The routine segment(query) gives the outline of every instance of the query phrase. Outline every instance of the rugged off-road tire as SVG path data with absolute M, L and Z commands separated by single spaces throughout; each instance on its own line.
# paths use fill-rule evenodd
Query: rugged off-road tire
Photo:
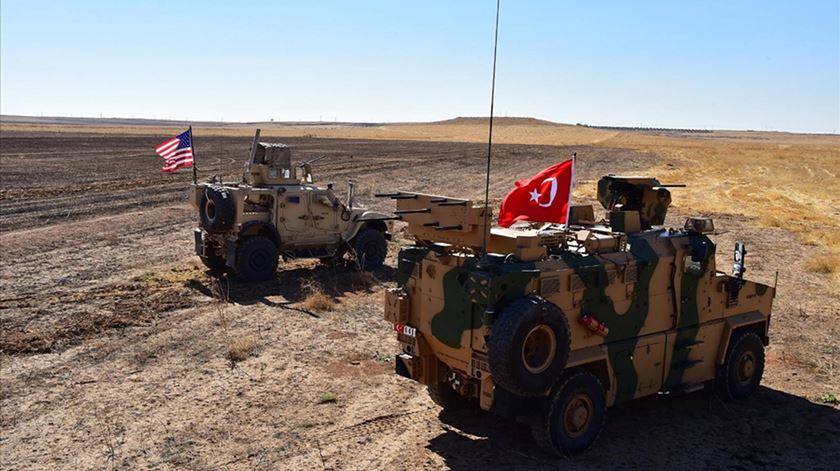
M 362 270 L 369 271 L 375 270 L 383 266 L 387 253 L 387 241 L 384 235 L 381 231 L 370 228 L 360 230 L 360 232 L 352 241 L 352 246 L 358 263 Z
M 557 306 L 538 297 L 528 296 L 514 301 L 505 307 L 492 327 L 488 346 L 489 352 L 489 365 L 495 383 L 514 393 L 525 396 L 533 396 L 540 395 L 553 386 L 564 369 L 570 352 L 570 328 L 565 315 Z
M 238 247 L 235 268 L 237 276 L 246 281 L 264 281 L 270 279 L 274 276 L 277 269 L 279 256 L 277 247 L 269 238 L 262 236 L 252 236 L 241 240 Z
M 223 189 L 207 186 L 200 199 L 199 208 L 199 215 L 202 226 L 206 231 L 214 233 L 223 232 L 232 228 L 235 217 L 235 205 L 229 194 Z
M 469 407 L 469 401 L 460 395 L 445 383 L 438 383 L 431 385 L 427 385 L 427 390 L 430 397 L 433 402 L 447 411 L 463 410 Z
M 226 259 L 222 256 L 217 254 L 215 250 L 211 247 L 205 247 L 204 250 L 205 255 L 199 257 L 201 261 L 209 270 L 214 271 L 223 271 L 227 269 L 226 263 Z
M 716 381 L 718 394 L 724 399 L 731 401 L 740 401 L 749 397 L 757 390 L 763 374 L 765 360 L 764 345 L 760 337 L 752 332 L 745 332 L 732 338 L 724 363 L 718 370 Z
M 596 376 L 583 370 L 574 370 L 563 375 L 554 389 L 543 414 L 531 427 L 532 435 L 539 446 L 550 453 L 563 456 L 572 456 L 583 452 L 592 446 L 604 426 L 606 415 L 606 395 L 603 386 Z

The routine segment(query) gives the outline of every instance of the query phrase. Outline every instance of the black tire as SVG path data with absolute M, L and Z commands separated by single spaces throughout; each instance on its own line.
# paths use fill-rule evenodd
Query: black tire
M 492 327 L 488 346 L 489 352 L 489 365 L 495 383 L 514 393 L 525 396 L 535 396 L 543 394 L 556 383 L 557 379 L 563 371 L 567 362 L 570 350 L 570 328 L 565 315 L 557 306 L 538 297 L 530 296 L 514 301 L 505 307 Z
M 232 228 L 235 217 L 235 206 L 233 201 L 227 192 L 223 189 L 207 186 L 200 199 L 199 208 L 199 214 L 202 227 L 209 232 L 217 233 L 226 231 Z
M 763 342 L 759 336 L 752 332 L 745 332 L 732 338 L 724 363 L 719 369 L 716 379 L 716 384 L 719 395 L 726 400 L 735 401 L 740 401 L 749 397 L 757 390 L 763 375 L 765 359 Z
M 586 371 L 576 370 L 563 375 L 553 391 L 544 413 L 531 427 L 532 434 L 538 445 L 549 453 L 565 456 L 570 456 L 581 453 L 591 447 L 603 428 L 606 417 L 606 395 L 603 386 L 596 376 Z
M 381 231 L 370 228 L 360 230 L 352 241 L 352 246 L 354 250 L 357 261 L 362 270 L 369 271 L 377 269 L 383 266 L 387 253 L 387 242 L 384 235 Z
M 227 269 L 226 263 L 226 259 L 222 256 L 217 254 L 213 247 L 209 247 L 205 246 L 204 251 L 205 255 L 199 257 L 202 262 L 209 270 L 216 271 L 223 271 Z
M 469 400 L 460 395 L 445 383 L 439 383 L 432 385 L 427 385 L 427 390 L 430 397 L 433 402 L 447 411 L 461 410 L 467 408 L 469 405 Z
M 272 278 L 275 274 L 278 264 L 278 251 L 277 247 L 271 240 L 266 237 L 260 236 L 254 236 L 245 238 L 239 242 L 236 261 L 236 275 L 246 281 L 264 281 Z

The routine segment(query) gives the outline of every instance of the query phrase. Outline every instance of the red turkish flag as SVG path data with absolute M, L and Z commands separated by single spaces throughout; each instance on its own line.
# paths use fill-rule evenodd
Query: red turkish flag
M 499 213 L 498 226 L 507 227 L 518 221 L 546 222 L 565 223 L 568 217 L 574 170 L 574 158 L 545 169 L 530 179 L 516 181 L 516 186 L 502 201 Z

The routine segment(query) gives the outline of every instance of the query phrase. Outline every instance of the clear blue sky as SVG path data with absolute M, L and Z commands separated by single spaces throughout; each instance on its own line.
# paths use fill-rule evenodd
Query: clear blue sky
M 495 1 L 200 1 L 74 1 L 0 0 L 0 111 L 5 114 L 142 117 L 239 121 L 269 120 L 423 121 L 488 114 Z M 821 1 L 599 2 L 502 0 L 496 103 L 497 116 L 533 116 L 559 122 L 613 125 L 840 132 L 840 9 L 838 0 Z

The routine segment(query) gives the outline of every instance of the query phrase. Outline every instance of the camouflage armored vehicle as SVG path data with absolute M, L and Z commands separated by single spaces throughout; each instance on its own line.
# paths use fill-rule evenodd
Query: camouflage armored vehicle
M 241 278 L 250 282 L 270 279 L 277 269 L 279 257 L 317 257 L 325 261 L 335 260 L 350 252 L 363 269 L 370 270 L 381 266 L 386 255 L 388 234 L 385 221 L 395 217 L 353 206 L 353 182 L 349 183 L 347 202 L 340 201 L 334 193 L 331 184 L 325 188 L 314 185 L 310 161 L 293 168 L 290 148 L 282 144 L 260 143 L 257 130 L 241 182 L 222 182 L 217 176 L 193 185 L 192 203 L 199 213 L 200 227 L 195 230 L 195 252 L 208 268 L 216 270 L 231 268 Z
M 426 385 L 433 400 L 447 409 L 472 402 L 484 410 L 529 423 L 536 441 L 549 451 L 568 456 L 591 446 L 603 425 L 607 407 L 657 393 L 686 393 L 714 384 L 725 399 L 741 400 L 753 393 L 761 382 L 774 287 L 743 280 L 744 244 L 736 244 L 733 276 L 716 270 L 713 220 L 706 218 L 689 218 L 682 229 L 661 228 L 671 199 L 670 191 L 653 178 L 608 175 L 598 181 L 598 199 L 607 211 L 605 219 L 596 219 L 592 205 L 572 206 L 569 230 L 559 225 L 492 228 L 487 239 L 487 253 L 482 255 L 483 206 L 460 199 L 412 193 L 396 193 L 397 214 L 407 221 L 416 244 L 400 249 L 396 288 L 386 292 L 385 319 L 394 324 L 401 351 L 396 359 L 396 373 Z

